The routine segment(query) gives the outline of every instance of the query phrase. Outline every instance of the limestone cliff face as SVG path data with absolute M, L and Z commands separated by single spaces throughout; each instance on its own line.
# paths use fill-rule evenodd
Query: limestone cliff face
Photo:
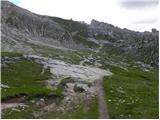
M 107 23 L 100 22 L 95 20 L 92 20 L 91 24 L 88 24 L 81 22 L 71 20 L 67 20 L 59 18 L 39 15 L 32 13 L 29 11 L 19 7 L 7 1 L 1 1 L 1 5 L 2 17 L 1 19 L 2 23 L 1 33 L 2 43 L 2 51 L 22 52 L 28 54 L 32 53 L 38 54 L 39 49 L 52 49 L 71 50 L 92 51 L 98 48 L 103 42 L 103 46 L 99 53 L 119 55 L 135 57 L 137 60 L 141 60 L 145 62 L 153 65 L 158 66 L 158 47 L 159 49 L 158 43 L 159 33 L 156 29 L 152 29 L 152 32 L 137 32 L 126 29 L 122 29 Z
M 26 46 L 24 42 L 33 44 L 37 45 L 51 46 L 53 43 L 53 46 L 65 46 L 65 44 L 63 44 L 67 41 L 69 44 L 73 44 L 72 38 L 71 38 L 70 34 L 57 23 L 50 19 L 50 17 L 37 15 L 38 14 L 31 13 L 31 12 L 24 9 L 18 7 L 11 3 L 7 1 L 2 1 L 2 8 L 1 6 L 2 14 L 2 44 L 8 45 L 8 47 L 7 48 L 3 47 L 1 47 L 7 50 L 7 49 L 14 48 L 15 50 L 18 49 L 21 51 L 20 45 L 18 44 L 23 44 L 24 48 L 26 48 Z M 11 41 L 14 45 L 13 47 L 11 43 Z

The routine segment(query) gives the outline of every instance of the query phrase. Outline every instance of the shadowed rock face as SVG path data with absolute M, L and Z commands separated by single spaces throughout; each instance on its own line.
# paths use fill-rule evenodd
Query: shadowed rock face
M 7 2 L 7 5 L 6 3 L 4 7 L 2 3 L 2 23 L 5 23 L 8 27 L 12 27 L 21 31 L 22 31 L 27 34 L 31 35 L 35 37 L 39 36 L 42 37 L 55 38 L 57 39 L 65 30 L 61 28 L 58 24 L 53 21 L 51 21 L 48 17 L 44 17 L 33 14 L 26 10 L 19 8 L 12 4 Z
M 68 43 L 72 44 L 71 36 L 67 32 L 66 30 L 62 28 L 59 24 L 55 22 L 48 17 L 46 16 L 42 16 L 34 14 L 24 9 L 18 7 L 11 3 L 7 1 L 2 1 L 2 8 L 1 6 L 2 14 L 2 43 L 10 45 L 8 47 L 12 48 L 14 47 L 13 51 L 17 49 L 21 50 L 20 46 L 24 44 L 24 48 L 26 48 L 27 49 L 24 42 L 27 42 L 32 44 L 38 44 L 46 46 L 49 45 L 59 46 L 67 41 L 68 41 Z M 14 46 L 10 46 L 13 45 L 9 42 L 11 42 L 16 45 Z M 28 51 L 33 51 L 28 48 L 27 52 Z M 34 43 L 34 41 L 38 41 L 36 42 Z M 22 43 L 21 44 L 21 45 L 18 44 Z M 5 38 L 5 42 L 4 40 Z
M 71 20 L 65 20 L 60 18 L 45 16 L 38 15 L 24 9 L 16 6 L 8 1 L 1 1 L 2 19 L 2 31 L 1 29 L 2 37 L 2 51 L 9 51 L 37 54 L 38 48 L 39 47 L 55 48 L 63 50 L 81 50 L 86 51 L 90 50 L 91 51 L 96 49 L 100 47 L 100 43 L 103 43 L 103 48 L 99 52 L 99 53 L 119 55 L 130 56 L 134 57 L 138 60 L 143 61 L 154 66 L 158 66 L 158 47 L 159 49 L 158 43 L 159 33 L 156 29 L 152 29 L 152 32 L 137 32 L 126 29 L 122 29 L 114 26 L 110 24 L 105 23 L 94 20 L 92 20 L 91 24 L 87 24 Z

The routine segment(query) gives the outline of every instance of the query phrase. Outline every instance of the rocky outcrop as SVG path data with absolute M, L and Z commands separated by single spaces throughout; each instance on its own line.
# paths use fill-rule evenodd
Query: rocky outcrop
M 92 20 L 91 24 L 88 28 L 91 36 L 90 37 L 101 40 L 108 41 L 107 45 L 106 43 L 103 49 L 103 52 L 107 52 L 113 54 L 122 54 L 128 56 L 133 56 L 137 59 L 141 60 L 154 66 L 158 66 L 158 61 L 159 55 L 158 57 L 159 50 L 158 52 L 159 45 L 158 47 L 159 40 L 158 42 L 159 36 L 159 31 L 155 29 L 152 29 L 152 32 L 137 32 L 126 29 L 122 29 L 114 26 L 110 24 L 96 21 L 97 20 Z
M 9 46 L 7 48 L 5 47 L 1 49 L 3 50 L 10 51 L 14 50 L 13 51 L 17 50 L 25 52 L 25 51 L 29 52 L 33 52 L 34 50 L 28 44 L 41 45 L 48 47 L 57 46 L 71 47 L 75 45 L 74 44 L 72 40 L 72 38 L 69 32 L 68 32 L 57 23 L 53 21 L 50 17 L 37 15 L 38 14 L 31 13 L 31 12 L 16 6 L 13 4 L 7 1 L 1 1 L 2 5 L 1 9 L 2 11 L 2 42 L 5 46 Z M 66 44 L 66 40 L 67 42 L 69 44 Z

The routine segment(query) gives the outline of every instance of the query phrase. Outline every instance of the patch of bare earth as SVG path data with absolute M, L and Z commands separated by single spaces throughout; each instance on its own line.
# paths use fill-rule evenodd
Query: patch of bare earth
M 102 84 L 102 80 L 97 80 L 96 83 L 97 92 L 98 104 L 99 111 L 100 115 L 99 118 L 102 119 L 109 119 L 109 114 L 108 113 L 107 106 L 105 98 L 105 95 Z

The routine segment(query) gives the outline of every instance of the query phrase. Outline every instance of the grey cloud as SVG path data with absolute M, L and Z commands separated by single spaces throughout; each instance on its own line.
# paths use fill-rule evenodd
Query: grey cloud
M 118 4 L 122 7 L 129 9 L 136 9 L 147 8 L 154 7 L 158 7 L 159 0 L 118 0 Z
M 146 19 L 133 22 L 133 24 L 153 24 L 157 22 L 158 22 L 158 18 L 155 18 L 151 19 Z

